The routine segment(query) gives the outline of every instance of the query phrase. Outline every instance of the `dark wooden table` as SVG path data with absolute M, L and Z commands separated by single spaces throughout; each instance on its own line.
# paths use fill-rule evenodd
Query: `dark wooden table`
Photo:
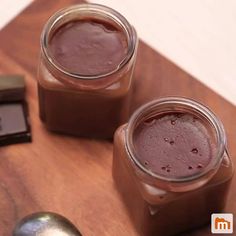
M 132 236 L 137 235 L 131 223 L 120 198 L 114 186 L 111 174 L 112 154 L 112 143 L 104 141 L 75 138 L 58 135 L 47 132 L 38 117 L 38 106 L 36 85 L 37 67 L 39 52 L 39 39 L 42 28 L 49 16 L 59 9 L 80 1 L 70 0 L 60 0 L 56 1 L 42 0 L 36 0 L 31 5 L 0 32 L 0 73 L 5 74 L 19 73 L 26 75 L 27 89 L 27 98 L 29 105 L 33 136 L 33 144 L 19 144 L 0 148 L 0 236 L 9 236 L 16 222 L 25 215 L 37 211 L 52 211 L 60 213 L 67 217 L 78 226 L 82 233 L 87 236 L 91 235 L 114 236 Z M 154 98 L 169 95 L 178 95 L 190 97 L 202 102 L 210 107 L 222 120 L 227 131 L 229 151 L 232 158 L 236 161 L 236 107 L 182 70 L 145 44 L 140 42 L 137 64 L 134 76 L 135 82 L 133 101 L 133 109 Z M 234 177 L 226 211 L 236 213 L 236 181 Z M 209 226 L 187 234 L 200 236 L 211 235 Z

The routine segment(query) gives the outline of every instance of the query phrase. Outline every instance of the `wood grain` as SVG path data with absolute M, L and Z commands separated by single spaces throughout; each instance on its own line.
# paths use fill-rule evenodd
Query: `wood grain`
M 11 232 L 17 220 L 31 212 L 44 210 L 57 212 L 69 218 L 81 231 L 85 235 L 133 236 L 137 235 L 130 221 L 123 204 L 114 186 L 111 175 L 112 153 L 112 143 L 96 140 L 90 140 L 68 137 L 47 132 L 39 119 L 38 114 L 36 83 L 37 67 L 39 51 L 39 39 L 42 28 L 49 16 L 58 9 L 79 1 L 67 0 L 50 1 L 44 0 L 37 0 L 0 32 L 0 73 L 17 73 L 26 75 L 27 89 L 27 100 L 29 104 L 33 136 L 33 143 L 8 146 L 0 149 L 0 236 L 11 236 Z M 140 41 L 135 77 L 132 108 L 133 110 L 142 104 L 154 98 L 169 95 L 177 95 L 190 97 L 202 102 L 210 107 L 222 120 L 225 126 L 228 137 L 230 153 L 235 162 L 236 146 L 236 123 L 234 119 L 236 108 L 221 97 L 180 69 L 161 55 Z M 236 204 L 234 200 L 236 195 L 236 181 L 234 177 L 226 210 L 236 214 Z M 187 234 L 203 236 L 210 235 L 209 226 Z

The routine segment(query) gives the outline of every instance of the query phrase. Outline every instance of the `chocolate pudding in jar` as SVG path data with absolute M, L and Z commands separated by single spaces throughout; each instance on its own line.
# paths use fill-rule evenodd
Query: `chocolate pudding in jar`
M 38 86 L 40 115 L 41 119 L 49 130 L 83 137 L 98 138 L 111 138 L 116 128 L 127 120 L 129 116 L 129 100 L 132 83 L 132 75 L 136 56 L 137 46 L 137 37 L 134 29 L 127 21 L 124 17 L 117 12 L 107 7 L 96 4 L 80 4 L 62 10 L 53 15 L 46 24 L 43 31 L 41 39 L 41 58 L 39 67 Z
M 206 107 L 194 101 L 184 98 L 171 97 L 153 101 L 143 106 L 134 113 L 127 124 L 123 125 L 116 131 L 114 139 L 113 170 L 113 177 L 117 188 L 127 209 L 127 211 L 140 235 L 151 236 L 173 235 L 199 227 L 210 222 L 211 214 L 222 212 L 224 208 L 233 172 L 233 168 L 231 160 L 227 153 L 225 132 L 221 123 L 213 113 Z

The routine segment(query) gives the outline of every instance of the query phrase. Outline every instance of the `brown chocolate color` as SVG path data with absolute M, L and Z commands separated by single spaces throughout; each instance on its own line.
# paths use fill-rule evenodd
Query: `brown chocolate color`
M 215 145 L 211 140 L 211 138 L 206 127 L 204 126 L 203 122 L 196 117 L 190 114 L 174 113 L 167 113 L 167 114 L 144 121 L 135 129 L 134 136 L 134 144 L 137 156 L 137 158 L 141 164 L 154 173 L 159 175 L 178 178 L 187 176 L 201 172 L 210 162 L 214 153 Z
M 40 63 L 38 85 L 40 118 L 49 130 L 65 134 L 69 134 L 82 137 L 111 139 L 113 137 L 115 130 L 122 124 L 126 122 L 129 116 L 129 101 L 134 63 L 134 56 L 124 65 L 118 71 L 114 71 L 126 56 L 128 48 L 127 35 L 119 26 L 108 22 L 85 18 L 82 20 L 74 20 L 61 26 L 53 32 L 48 47 L 48 51 L 60 67 L 67 71 L 82 75 L 93 76 L 103 74 L 103 76 L 98 78 L 88 79 L 80 78 L 76 79 L 73 77 L 74 81 L 80 85 L 85 81 L 89 83 L 89 88 L 79 87 L 67 84 L 68 76 L 66 76 L 62 82 L 61 78 L 64 74 L 58 76 L 56 69 L 51 72 L 46 63 Z M 113 71 L 114 73 L 106 74 Z
M 230 158 L 225 154 L 224 159 L 217 172 L 209 182 L 203 186 L 191 191 L 176 192 L 166 191 L 143 182 L 137 176 L 130 162 L 125 143 L 125 134 L 126 124 L 117 130 L 114 137 L 113 170 L 113 177 L 117 188 L 127 209 L 127 212 L 139 234 L 143 236 L 164 236 L 175 235 L 179 233 L 197 228 L 210 222 L 212 212 L 213 213 L 220 212 L 223 210 L 226 203 L 227 195 L 232 177 L 233 173 L 233 167 Z
M 26 104 L 20 103 L 11 103 L 7 104 L 0 104 L 0 146 L 18 143 L 26 142 L 30 142 L 31 140 L 30 127 L 27 120 L 27 113 Z
M 24 100 L 25 96 L 25 86 L 24 77 L 21 75 L 0 75 L 0 103 L 7 102 L 11 102 L 20 101 Z
M 108 73 L 116 69 L 125 57 L 127 53 L 127 41 L 124 33 L 112 25 L 101 21 L 89 19 L 82 20 L 72 21 L 61 26 L 53 35 L 49 43 L 49 49 L 53 57 L 65 70 L 76 74 L 85 75 L 99 75 Z
M 57 132 L 67 134 L 89 138 L 103 138 L 108 139 L 112 138 L 117 127 L 127 121 L 129 112 L 129 98 L 126 93 L 119 96 L 99 96 L 99 94 L 89 94 L 85 95 L 77 94 L 76 91 L 62 90 L 48 90 L 39 84 L 38 88 L 40 111 L 40 117 L 45 124 L 48 130 Z

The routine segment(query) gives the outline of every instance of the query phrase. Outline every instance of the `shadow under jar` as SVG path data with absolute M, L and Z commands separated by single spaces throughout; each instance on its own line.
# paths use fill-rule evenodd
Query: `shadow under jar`
M 150 236 L 150 235 L 161 236 L 173 235 L 207 224 L 211 218 L 211 213 L 218 213 L 222 211 L 225 205 L 228 191 L 233 173 L 232 163 L 227 153 L 225 132 L 221 123 L 213 113 L 206 107 L 194 101 L 183 98 L 170 97 L 154 101 L 143 106 L 132 115 L 128 123 L 122 126 L 116 131 L 114 139 L 113 170 L 113 177 L 117 188 L 120 193 L 135 227 L 141 235 Z
M 99 138 L 112 138 L 114 132 L 118 126 L 127 121 L 129 114 L 129 101 L 132 82 L 132 77 L 135 61 L 138 43 L 137 35 L 134 29 L 123 16 L 114 10 L 105 6 L 94 4 L 80 4 L 62 10 L 54 14 L 48 21 L 43 30 L 41 38 L 41 56 L 39 66 L 38 83 L 39 105 L 40 117 L 48 129 L 52 131 L 84 137 Z

